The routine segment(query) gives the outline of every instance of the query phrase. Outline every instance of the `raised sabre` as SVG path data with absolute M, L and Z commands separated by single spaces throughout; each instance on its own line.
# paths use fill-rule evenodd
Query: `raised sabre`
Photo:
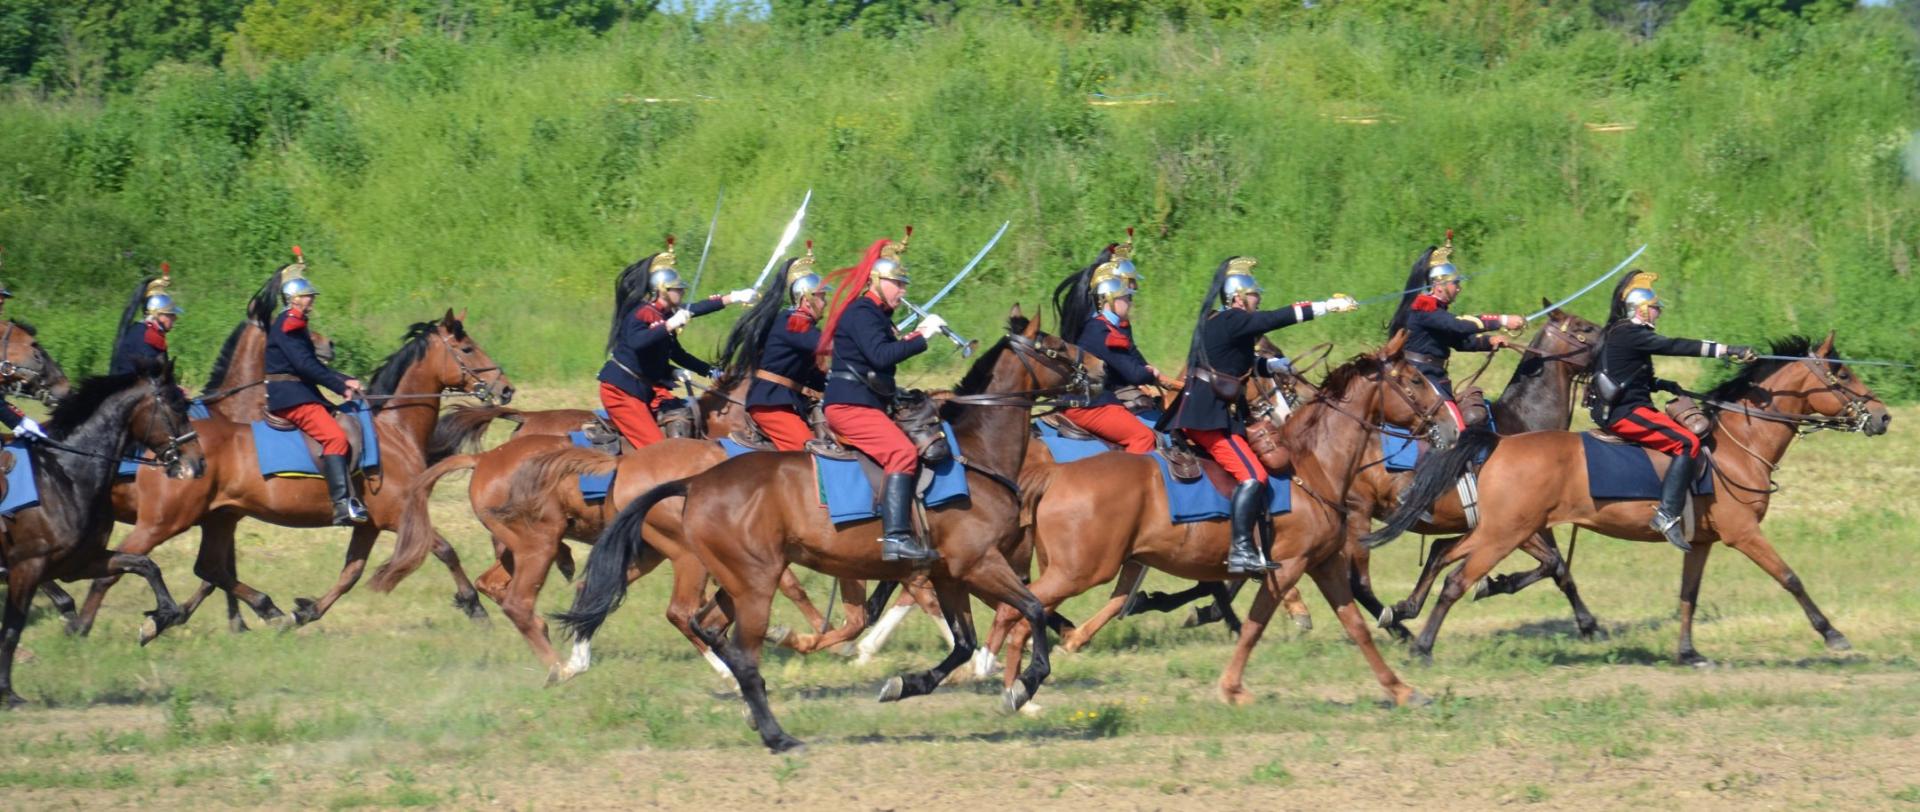
M 1755 359 L 1790 361 L 1816 361 L 1846 365 L 1862 365 L 1883 366 L 1901 368 L 1916 368 L 1915 364 L 1878 360 L 1831 358 L 1824 358 L 1812 356 L 1794 356 L 1763 354 L 1756 354 Z
M 766 277 L 773 269 L 797 235 L 805 216 L 806 210 L 811 198 L 811 188 L 806 193 L 801 205 L 787 225 L 768 262 L 751 287 L 756 290 L 760 288 Z
M 687 301 L 695 301 L 708 256 L 722 202 L 724 197 L 724 186 L 722 185 L 717 196 L 715 208 L 703 246 L 702 252 L 696 269 L 696 273 L 687 296 Z
M 929 310 L 934 307 L 974 269 L 998 242 L 1010 226 L 1010 220 L 1004 222 L 996 233 L 950 281 L 930 299 L 923 306 Z M 895 326 L 900 329 L 904 329 L 920 318 L 920 314 L 914 313 Z
M 964 338 L 949 327 L 943 325 L 939 331 L 959 348 L 962 358 L 969 358 L 973 353 L 977 343 Z M 922 319 L 930 314 L 921 307 L 914 304 L 903 297 L 899 302 Z
M 1544 308 L 1525 317 L 1525 321 L 1530 322 L 1545 316 L 1551 312 L 1568 304 L 1610 279 L 1624 269 L 1635 260 L 1648 248 L 1648 244 L 1644 244 L 1605 274 L 1593 280 L 1572 294 L 1549 305 Z
M 1408 293 L 1415 293 L 1428 289 L 1432 285 L 1423 285 L 1396 292 L 1381 294 L 1358 300 L 1355 304 L 1362 306 L 1386 300 L 1392 300 L 1403 296 Z M 1481 272 L 1468 275 L 1463 275 L 1458 278 L 1461 283 L 1486 276 L 1496 272 L 1499 268 L 1490 268 Z

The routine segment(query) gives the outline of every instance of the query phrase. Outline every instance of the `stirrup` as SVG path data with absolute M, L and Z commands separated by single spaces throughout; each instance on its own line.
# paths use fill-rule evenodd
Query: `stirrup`
M 350 497 L 346 500 L 334 503 L 334 511 L 332 523 L 335 526 L 352 526 L 366 523 L 370 518 L 363 504 L 356 498 Z
M 1657 509 L 1649 523 L 1651 528 L 1662 533 L 1670 544 L 1684 552 L 1692 552 L 1692 547 L 1684 536 L 1684 531 L 1681 526 L 1682 516 L 1668 516 Z
M 931 562 L 939 559 L 939 553 L 912 536 L 903 537 L 889 536 L 882 536 L 880 542 L 882 547 L 881 560 L 886 561 Z

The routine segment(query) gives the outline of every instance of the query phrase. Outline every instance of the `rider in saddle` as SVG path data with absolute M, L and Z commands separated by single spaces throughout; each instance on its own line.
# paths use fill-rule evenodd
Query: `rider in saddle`
M 813 436 L 807 418 L 827 381 L 816 360 L 822 334 L 818 321 L 826 313 L 828 298 L 833 289 L 814 270 L 815 259 L 810 240 L 805 255 L 789 260 L 781 275 L 773 281 L 751 313 L 740 321 L 741 339 L 729 341 L 728 359 L 753 348 L 739 346 L 739 341 L 754 341 L 754 378 L 746 397 L 746 410 L 763 434 L 781 451 L 801 451 Z M 788 301 L 792 307 L 780 309 Z
M 1654 406 L 1650 393 L 1656 389 L 1678 393 L 1677 384 L 1654 377 L 1653 355 L 1729 358 L 1744 363 L 1755 360 L 1755 351 L 1749 346 L 1662 336 L 1654 331 L 1665 305 L 1652 288 L 1658 275 L 1636 270 L 1618 284 L 1595 363 L 1592 385 L 1594 422 L 1608 432 L 1631 442 L 1674 456 L 1662 484 L 1660 504 L 1649 524 L 1682 552 L 1692 550 L 1679 523 L 1695 475 L 1701 439 Z
M 1256 573 L 1274 567 L 1255 538 L 1267 501 L 1267 472 L 1244 438 L 1247 405 L 1243 394 L 1248 377 L 1255 373 L 1270 376 L 1285 369 L 1285 359 L 1277 358 L 1256 365 L 1255 345 L 1262 334 L 1333 312 L 1351 312 L 1358 304 L 1341 293 L 1322 301 L 1302 301 L 1273 310 L 1259 311 L 1262 289 L 1252 275 L 1256 259 L 1236 256 L 1223 261 L 1203 302 L 1199 322 L 1193 334 L 1188 373 L 1179 403 L 1161 425 L 1178 429 L 1239 482 L 1231 497 L 1232 546 L 1225 565 L 1230 573 Z
M 167 336 L 181 311 L 166 289 L 170 284 L 170 274 L 163 272 L 162 276 L 146 281 L 136 297 L 137 304 L 130 303 L 128 316 L 124 321 L 110 362 L 109 375 L 121 375 L 133 373 L 143 364 L 160 364 L 169 359 Z M 131 320 L 132 314 L 144 312 L 144 320 L 137 322 Z
M 1482 389 L 1469 385 L 1456 394 L 1446 368 L 1451 352 L 1491 352 L 1512 344 L 1508 337 L 1492 331 L 1524 329 L 1524 316 L 1508 314 L 1457 315 L 1448 311 L 1462 290 L 1458 270 L 1450 261 L 1452 249 L 1450 235 L 1445 245 L 1429 248 L 1414 264 L 1407 280 L 1407 289 L 1389 325 L 1388 337 L 1403 329 L 1408 333 L 1403 355 L 1447 401 L 1458 430 L 1486 424 L 1489 413 Z M 1425 291 L 1410 290 L 1425 286 Z
M 905 238 L 897 242 L 883 238 L 871 245 L 860 264 L 839 273 L 847 291 L 864 291 L 838 303 L 823 329 L 827 338 L 816 353 L 830 355 L 830 370 L 824 394 L 825 414 L 830 429 L 879 463 L 885 473 L 880 509 L 882 524 L 882 560 L 890 561 L 931 562 L 939 556 L 915 535 L 911 514 L 919 462 L 916 448 L 885 410 L 895 391 L 896 365 L 927 350 L 927 339 L 946 325 L 938 315 L 928 315 L 915 330 L 902 338 L 889 316 L 899 305 L 911 280 L 898 255 L 907 248 Z
M 633 448 L 641 448 L 665 439 L 654 415 L 684 405 L 673 393 L 674 367 L 712 378 L 713 366 L 684 350 L 676 336 L 691 318 L 723 310 L 727 303 L 751 303 L 754 293 L 750 288 L 715 296 L 681 307 L 687 288 L 674 268 L 673 237 L 668 237 L 667 249 L 642 261 L 639 267 L 647 273 L 644 300 L 619 302 L 616 332 L 609 348 L 611 356 L 598 374 L 600 398 L 609 420 Z
M 268 414 L 291 423 L 322 447 L 318 462 L 333 508 L 332 525 L 345 526 L 367 522 L 368 514 L 354 492 L 349 470 L 350 440 L 335 420 L 333 406 L 319 393 L 322 386 L 349 400 L 361 394 L 361 381 L 331 369 L 317 357 L 309 327 L 318 291 L 304 275 L 293 275 L 282 283 L 281 291 L 289 306 L 275 317 L 268 331 L 264 360 Z
M 46 435 L 38 424 L 4 399 L 4 393 L 0 393 L 0 426 L 16 437 L 24 437 L 45 439 Z M 6 301 L 14 295 L 0 284 L 0 313 L 3 313 Z M 4 484 L 0 484 L 0 488 L 4 488 Z
M 1055 292 L 1055 304 L 1060 326 L 1060 335 L 1105 363 L 1106 374 L 1102 391 L 1083 406 L 1064 409 L 1062 415 L 1080 429 L 1136 454 L 1148 454 L 1157 446 L 1157 434 L 1124 405 L 1120 392 L 1160 383 L 1160 372 L 1147 362 L 1133 340 L 1130 314 L 1139 275 L 1131 258 L 1132 239 L 1125 243 L 1108 245 L 1092 264 L 1065 280 Z

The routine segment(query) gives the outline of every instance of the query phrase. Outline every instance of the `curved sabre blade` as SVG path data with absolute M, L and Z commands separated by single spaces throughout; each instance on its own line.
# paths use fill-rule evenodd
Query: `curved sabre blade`
M 930 311 L 971 272 L 995 246 L 1008 229 L 1011 221 L 1004 222 L 996 233 L 947 284 L 922 306 Z M 896 326 L 903 329 L 909 326 L 920 317 L 918 313 L 910 315 Z
M 811 198 L 811 188 L 806 193 L 801 205 L 787 225 L 768 262 L 751 287 L 758 290 L 767 276 L 796 237 L 803 221 Z
M 1540 318 L 1555 310 L 1568 304 L 1610 279 L 1624 269 L 1635 260 L 1648 248 L 1648 244 L 1643 244 L 1628 257 L 1605 274 L 1595 279 L 1569 296 L 1555 302 L 1540 310 L 1525 317 L 1526 321 L 1530 322 Z

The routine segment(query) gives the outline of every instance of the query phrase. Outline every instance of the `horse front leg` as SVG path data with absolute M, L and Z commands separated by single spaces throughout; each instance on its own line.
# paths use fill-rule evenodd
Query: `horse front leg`
M 303 626 L 321 619 L 337 600 L 352 589 L 362 575 L 373 545 L 381 530 L 373 524 L 354 525 L 343 568 L 333 587 L 319 599 L 297 598 L 295 616 L 296 624 Z

